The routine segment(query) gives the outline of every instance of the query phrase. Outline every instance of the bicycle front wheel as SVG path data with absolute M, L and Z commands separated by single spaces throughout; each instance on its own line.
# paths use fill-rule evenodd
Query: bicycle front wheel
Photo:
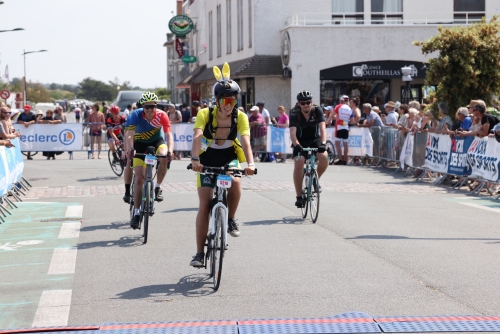
M 320 200 L 320 192 L 318 175 L 316 169 L 311 172 L 312 179 L 311 180 L 312 187 L 311 185 L 310 206 L 310 214 L 312 222 L 315 223 L 317 220 L 319 212 Z
M 129 206 L 130 220 L 133 218 L 134 214 L 134 188 L 135 178 L 135 174 L 133 174 L 132 181 L 130 187 L 130 202 Z
M 123 173 L 124 169 L 122 164 L 119 160 L 115 160 L 113 154 L 113 153 L 109 148 L 108 153 L 108 160 L 112 170 L 117 176 L 121 176 Z
M 213 245 L 211 257 L 211 272 L 213 275 L 214 290 L 217 291 L 220 285 L 223 261 L 225 246 L 225 240 L 223 231 L 224 221 L 224 217 L 222 209 L 218 208 L 215 214 L 215 234 L 213 237 Z
M 151 205 L 151 190 L 152 186 L 151 182 L 146 182 L 144 189 L 145 194 L 144 192 L 143 210 L 144 228 L 144 239 L 143 243 L 145 244 L 147 243 L 148 233 L 148 228 L 150 215 Z
M 309 174 L 305 169 L 303 174 L 302 189 L 302 195 L 303 207 L 301 207 L 301 210 L 302 218 L 306 218 L 307 217 L 308 209 L 308 204 L 309 198 L 308 194 L 309 182 Z

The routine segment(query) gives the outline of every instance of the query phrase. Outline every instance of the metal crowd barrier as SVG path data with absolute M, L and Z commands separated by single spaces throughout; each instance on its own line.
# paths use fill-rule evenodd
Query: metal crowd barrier
M 91 131 L 96 128 L 104 126 L 104 129 L 101 130 L 101 136 L 100 134 L 101 142 L 101 152 L 104 152 L 106 156 L 109 149 L 108 141 L 107 136 L 107 129 L 105 123 L 92 123 L 82 123 L 83 128 L 82 133 L 83 138 L 82 139 L 82 144 L 83 146 L 82 151 L 86 151 L 89 160 L 95 148 L 97 150 L 98 147 L 97 140 L 94 141 L 94 145 L 92 145 L 92 138 L 100 138 L 91 136 Z M 70 159 L 73 159 L 71 152 L 70 154 Z M 124 132 L 124 129 L 121 131 Z
M 6 221 L 7 216 L 13 215 L 12 211 L 18 208 L 14 201 L 18 202 L 22 202 L 21 196 L 25 196 L 29 190 L 32 186 L 25 178 L 21 176 L 20 180 L 18 182 L 14 183 L 12 187 L 2 196 L 0 196 L 0 224 Z M 9 197 L 12 197 L 12 201 Z

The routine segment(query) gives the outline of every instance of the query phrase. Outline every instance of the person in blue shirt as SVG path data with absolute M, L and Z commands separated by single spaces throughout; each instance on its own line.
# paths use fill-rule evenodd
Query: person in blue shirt
M 468 109 L 466 107 L 462 107 L 458 109 L 456 117 L 460 122 L 460 129 L 462 129 L 462 131 L 469 131 L 472 125 L 472 120 L 469 115 Z

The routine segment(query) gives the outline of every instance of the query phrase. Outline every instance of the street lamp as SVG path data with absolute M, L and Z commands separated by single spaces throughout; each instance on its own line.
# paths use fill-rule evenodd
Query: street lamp
M 402 103 L 405 104 L 409 104 L 409 102 L 413 100 L 411 86 L 410 88 L 410 83 L 412 80 L 411 73 L 412 69 L 406 66 L 401 68 L 401 73 L 403 74 L 402 79 L 402 81 L 406 83 L 405 86 L 402 91 Z
M 23 28 L 14 28 L 16 29 L 8 30 L 0 30 L 0 33 L 5 32 L 19 31 L 26 30 Z
M 48 50 L 31 51 L 26 52 L 23 48 L 23 54 L 22 54 L 24 58 L 24 81 L 23 104 L 23 108 L 26 104 L 26 55 L 32 53 L 47 52 Z

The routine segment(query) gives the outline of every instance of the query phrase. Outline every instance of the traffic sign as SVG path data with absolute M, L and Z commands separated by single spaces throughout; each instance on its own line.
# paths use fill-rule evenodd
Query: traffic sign
M 187 63 L 193 63 L 197 61 L 196 56 L 190 55 L 186 55 L 182 57 L 182 62 Z
M 10 93 L 8 90 L 5 89 L 0 92 L 0 97 L 5 100 L 9 98 L 11 94 Z

